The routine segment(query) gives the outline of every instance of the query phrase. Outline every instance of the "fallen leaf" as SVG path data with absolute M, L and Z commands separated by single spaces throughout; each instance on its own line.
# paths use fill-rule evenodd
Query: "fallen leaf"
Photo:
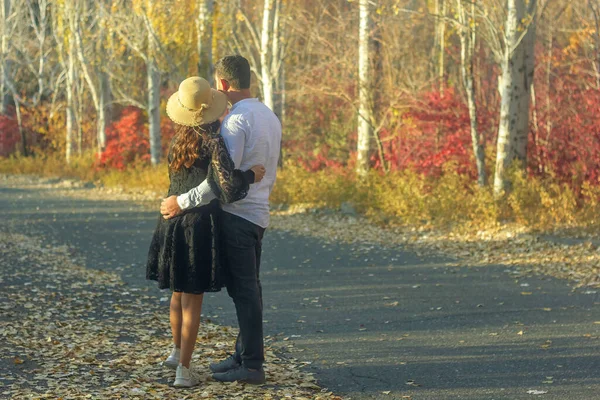
M 529 390 L 528 389 L 527 394 L 538 395 L 540 395 L 548 393 L 548 391 L 536 390 Z

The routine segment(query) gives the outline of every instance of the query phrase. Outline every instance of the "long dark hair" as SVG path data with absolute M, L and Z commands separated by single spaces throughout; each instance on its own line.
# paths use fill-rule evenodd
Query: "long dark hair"
M 176 124 L 176 133 L 171 150 L 171 158 L 169 166 L 172 170 L 178 171 L 183 167 L 190 168 L 200 156 L 202 151 L 206 146 L 211 135 L 217 132 L 220 127 L 220 122 L 219 120 L 206 124 L 192 127 Z

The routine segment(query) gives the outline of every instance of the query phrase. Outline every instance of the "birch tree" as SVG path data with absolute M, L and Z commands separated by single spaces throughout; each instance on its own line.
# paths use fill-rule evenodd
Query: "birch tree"
M 507 0 L 507 15 L 505 31 L 506 39 L 502 64 L 502 75 L 499 81 L 499 88 L 501 99 L 500 121 L 498 135 L 496 166 L 494 181 L 494 194 L 498 198 L 510 189 L 508 169 L 514 162 L 521 168 L 525 168 L 527 160 L 527 148 L 529 125 L 530 92 L 533 80 L 534 66 L 534 48 L 537 11 L 537 0 Z
M 357 158 L 356 171 L 359 177 L 365 177 L 369 168 L 369 159 L 370 141 L 372 134 L 372 129 L 371 122 L 373 118 L 372 102 L 371 98 L 372 94 L 372 86 L 369 55 L 369 37 L 370 21 L 369 0 L 360 0 L 359 5 L 359 9 L 360 19 L 359 23 L 358 64 L 358 83 L 359 97 L 358 120 Z
M 149 136 L 151 161 L 152 165 L 156 165 L 160 162 L 161 154 L 160 109 L 160 79 L 161 75 L 158 62 L 159 55 L 164 53 L 156 32 L 150 20 L 154 5 L 153 0 L 139 0 L 132 16 L 126 4 L 122 5 L 121 12 L 116 18 L 117 32 L 122 41 L 136 54 L 143 60 L 146 68 L 146 99 L 145 103 L 136 100 L 121 89 L 116 88 L 116 90 L 126 102 L 146 109 L 148 118 Z M 140 27 L 144 27 L 143 31 Z
M 27 143 L 23 121 L 21 107 L 38 107 L 46 90 L 46 60 L 48 52 L 46 38 L 49 31 L 49 4 L 47 0 L 38 0 L 35 4 L 31 1 L 17 1 L 3 0 L 0 9 L 1 34 L 0 55 L 0 95 L 1 99 L 0 112 L 6 115 L 9 102 L 13 102 L 20 136 L 21 154 L 28 155 Z M 27 86 L 22 82 L 28 82 Z
M 198 67 L 197 65 L 199 76 L 205 77 L 212 85 L 214 76 L 212 48 L 213 40 L 213 28 L 214 6 L 214 0 L 198 0 L 197 6 L 198 10 L 198 17 L 196 21 L 197 39 Z
M 74 130 L 78 124 L 76 120 L 75 88 L 76 84 L 76 61 L 75 36 L 70 23 L 76 17 L 74 5 L 68 1 L 55 3 L 53 10 L 53 32 L 59 61 L 63 69 L 63 73 L 66 77 L 65 92 L 66 101 L 65 114 L 65 159 L 68 164 L 71 162 L 74 136 Z
M 45 80 L 45 72 L 48 49 L 46 49 L 46 39 L 49 31 L 50 19 L 50 15 L 49 0 L 37 0 L 35 3 L 31 0 L 27 0 L 28 14 L 30 21 L 29 25 L 35 37 L 35 52 L 27 51 L 19 51 L 19 55 L 26 67 L 29 68 L 32 74 L 36 78 L 37 84 L 37 91 L 32 97 L 31 105 L 34 107 L 39 104 L 46 90 Z M 34 57 L 31 57 L 32 53 Z
M 445 56 L 446 42 L 445 38 L 446 34 L 446 19 L 448 0 L 435 0 L 436 23 L 434 47 L 434 51 L 437 51 L 437 57 L 433 57 L 437 60 L 437 77 L 439 81 L 440 93 L 444 94 L 445 80 Z
M 476 163 L 478 174 L 478 184 L 483 187 L 487 184 L 487 179 L 485 167 L 485 155 L 483 141 L 479 134 L 477 118 L 477 105 L 475 97 L 474 57 L 474 52 L 476 41 L 475 5 L 471 2 L 469 11 L 463 6 L 463 0 L 456 0 L 458 23 L 458 30 L 460 38 L 461 48 L 461 72 L 463 84 L 467 98 L 469 113 L 472 148 Z
M 106 33 L 104 27 L 105 23 L 101 18 L 102 15 L 96 7 L 86 7 L 86 4 L 80 1 L 73 1 L 73 6 L 76 12 L 70 13 L 71 17 L 69 21 L 71 31 L 75 40 L 77 57 L 82 72 L 92 98 L 93 105 L 96 112 L 96 129 L 97 153 L 101 155 L 106 145 L 106 133 L 107 121 L 105 112 L 106 108 L 106 100 L 109 88 L 107 80 L 106 63 L 95 59 L 95 55 L 99 54 L 105 56 L 104 47 L 105 37 Z M 86 35 L 87 43 L 84 43 L 81 24 L 82 19 L 89 21 L 89 24 L 95 26 L 95 32 L 88 30 L 88 35 Z M 93 1 L 90 5 L 94 5 Z
M 1 33 L 0 56 L 1 56 L 0 63 L 0 94 L 1 98 L 0 113 L 4 115 L 7 114 L 8 108 L 8 104 L 10 100 L 9 93 L 9 88 L 7 81 L 10 75 L 10 63 L 8 57 L 9 45 L 9 41 L 12 35 L 14 24 L 10 22 L 11 16 L 11 0 L 2 0 L 1 16 L 2 20 L 0 25 Z
M 281 23 L 283 0 L 264 0 L 260 34 L 252 22 L 251 18 L 237 5 L 237 14 L 247 29 L 248 36 L 236 35 L 241 30 L 235 30 L 231 38 L 233 42 L 233 49 L 248 55 L 251 68 L 259 80 L 263 101 L 281 120 L 283 112 L 284 64 L 286 44 L 284 38 L 284 27 Z
M 598 0 L 588 0 L 588 7 L 593 17 L 593 21 L 595 29 L 593 35 L 593 50 L 592 65 L 594 72 L 596 84 L 596 89 L 600 89 L 600 5 Z

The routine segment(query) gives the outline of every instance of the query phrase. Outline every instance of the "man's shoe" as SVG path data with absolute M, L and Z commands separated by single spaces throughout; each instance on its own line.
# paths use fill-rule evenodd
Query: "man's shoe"
M 226 372 L 220 373 L 214 373 L 213 377 L 216 381 L 225 382 L 239 382 L 253 384 L 264 384 L 266 380 L 264 369 L 255 370 L 251 370 L 243 366 L 239 366 Z
M 199 382 L 198 378 L 192 373 L 190 369 L 185 367 L 181 364 L 179 364 L 176 371 L 176 378 L 174 382 L 175 387 L 187 388 L 197 386 Z
M 223 373 L 233 369 L 237 368 L 241 365 L 240 364 L 235 358 L 232 354 L 231 356 L 230 356 L 226 359 L 220 362 L 216 363 L 211 363 L 209 367 L 212 372 L 215 373 Z
M 174 347 L 171 353 L 168 357 L 163 363 L 163 365 L 173 369 L 177 369 L 180 359 L 180 349 L 178 349 Z

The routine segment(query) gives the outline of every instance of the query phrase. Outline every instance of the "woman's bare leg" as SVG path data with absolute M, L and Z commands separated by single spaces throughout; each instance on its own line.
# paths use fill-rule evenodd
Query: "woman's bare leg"
M 181 349 L 181 340 L 182 318 L 182 307 L 181 302 L 182 292 L 173 292 L 170 303 L 170 321 L 173 338 L 173 342 L 176 348 Z
M 181 337 L 181 350 L 180 363 L 187 368 L 189 368 L 192 355 L 198 333 L 203 298 L 203 294 L 193 294 L 183 293 L 181 297 L 182 314 Z

